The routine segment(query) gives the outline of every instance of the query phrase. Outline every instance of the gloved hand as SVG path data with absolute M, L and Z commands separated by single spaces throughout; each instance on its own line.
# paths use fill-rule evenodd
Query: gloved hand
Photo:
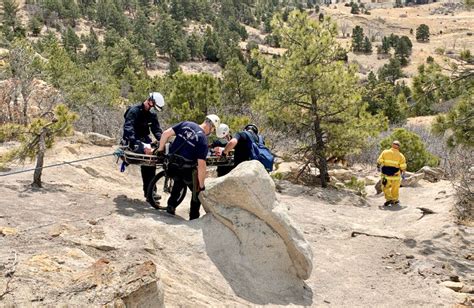
M 377 171 L 380 172 L 381 172 L 381 168 L 380 164 L 377 164 Z
M 404 179 L 406 178 L 405 172 L 402 172 L 401 174 L 401 178 Z

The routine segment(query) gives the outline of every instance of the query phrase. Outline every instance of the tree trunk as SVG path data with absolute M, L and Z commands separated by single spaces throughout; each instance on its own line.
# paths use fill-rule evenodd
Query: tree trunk
M 39 147 L 37 155 L 36 164 L 36 168 L 34 172 L 34 176 L 32 186 L 34 187 L 41 188 L 42 186 L 41 175 L 42 177 L 42 170 L 44 162 L 44 156 L 46 147 L 45 143 L 46 135 L 48 130 L 47 128 L 43 128 L 40 134 L 39 139 Z
M 25 126 L 28 125 L 28 112 L 27 114 L 28 108 L 28 96 L 22 93 L 23 99 L 23 111 L 22 113 L 23 117 L 22 121 Z
M 321 187 L 326 188 L 328 184 L 327 183 L 329 178 L 328 171 L 327 162 L 325 152 L 325 146 L 323 138 L 323 132 L 321 128 L 319 119 L 314 120 L 314 128 L 316 140 L 316 143 L 313 148 L 314 158 L 315 165 L 318 166 L 320 173 Z

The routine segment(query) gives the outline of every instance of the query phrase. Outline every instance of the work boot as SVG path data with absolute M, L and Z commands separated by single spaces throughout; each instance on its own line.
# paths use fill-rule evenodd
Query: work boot
M 394 200 L 393 202 L 392 200 L 392 204 L 395 206 L 399 206 L 400 204 L 399 200 Z
M 384 205 L 384 206 L 388 207 L 386 206 L 390 207 L 392 203 L 393 202 L 389 200 L 385 202 Z
M 169 205 L 168 205 L 166 209 L 166 212 L 172 215 L 175 215 L 175 208 Z

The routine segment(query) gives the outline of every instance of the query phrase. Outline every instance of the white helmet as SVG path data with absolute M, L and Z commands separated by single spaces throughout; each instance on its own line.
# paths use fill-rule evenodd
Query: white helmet
M 220 119 L 217 115 L 213 114 L 211 114 L 206 116 L 206 120 L 212 123 L 214 127 L 215 128 L 217 129 L 220 125 Z
M 226 137 L 229 133 L 229 126 L 225 124 L 220 124 L 218 128 L 216 130 L 216 135 L 218 138 L 222 138 Z
M 157 92 L 151 92 L 149 95 L 149 100 L 150 100 L 154 103 L 154 107 L 157 108 L 161 109 L 164 107 L 165 103 L 164 99 L 161 93 Z

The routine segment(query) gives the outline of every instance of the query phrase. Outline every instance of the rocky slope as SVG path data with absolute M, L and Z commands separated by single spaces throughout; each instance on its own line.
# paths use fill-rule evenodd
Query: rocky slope
M 273 277 L 255 268 L 234 262 L 240 258 L 223 258 L 222 251 L 232 254 L 241 254 L 231 239 L 222 233 L 228 232 L 209 213 L 194 221 L 185 220 L 189 206 L 186 199 L 177 210 L 177 217 L 170 216 L 147 205 L 141 196 L 139 168 L 130 167 L 122 174 L 111 157 L 44 170 L 44 190 L 30 189 L 31 173 L 0 178 L 0 305 L 57 305 L 66 303 L 75 305 L 158 306 L 215 306 L 228 305 L 249 306 L 270 304 L 275 305 L 393 307 L 445 306 L 472 301 L 473 274 L 472 227 L 455 225 L 451 210 L 454 198 L 449 182 L 430 183 L 422 181 L 415 187 L 401 189 L 402 208 L 382 211 L 383 197 L 371 190 L 366 200 L 344 190 L 326 190 L 296 186 L 285 182 L 277 183 L 277 199 L 306 239 L 313 253 L 311 276 L 296 289 L 286 292 L 270 293 L 264 284 L 275 284 L 279 281 L 261 281 L 264 276 Z M 47 155 L 49 163 L 112 152 L 112 148 L 63 141 Z M 429 208 L 436 213 L 423 216 L 418 207 Z M 248 284 L 252 277 L 260 283 Z

